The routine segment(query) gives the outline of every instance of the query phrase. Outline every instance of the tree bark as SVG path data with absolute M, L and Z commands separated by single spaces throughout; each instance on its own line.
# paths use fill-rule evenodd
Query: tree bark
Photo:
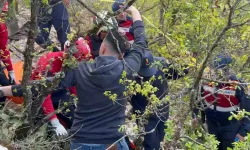
M 37 8 L 38 2 L 38 0 L 31 0 L 31 12 L 30 23 L 30 27 L 28 35 L 27 43 L 26 44 L 26 48 L 23 54 L 25 59 L 24 60 L 24 72 L 22 82 L 22 84 L 21 84 L 24 90 L 24 106 L 26 109 L 27 118 L 28 123 L 32 126 L 32 118 L 33 116 L 31 111 L 32 101 L 32 94 L 29 85 L 30 78 L 32 71 L 32 63 L 33 57 L 32 53 L 34 52 L 34 44 L 36 36 L 37 26 L 37 21 L 36 23 L 37 17 L 37 15 L 36 15 L 38 7 Z

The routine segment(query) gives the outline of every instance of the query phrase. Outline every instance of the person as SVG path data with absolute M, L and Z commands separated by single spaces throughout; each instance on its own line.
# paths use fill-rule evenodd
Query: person
M 120 84 L 120 78 L 124 71 L 125 71 L 128 78 L 133 78 L 133 75 L 138 72 L 142 63 L 143 53 L 147 46 L 145 40 L 144 26 L 139 12 L 135 7 L 131 6 L 125 11 L 132 14 L 135 39 L 135 43 L 132 47 L 129 54 L 121 60 L 124 50 L 127 49 L 127 44 L 123 37 L 114 29 L 111 30 L 112 34 L 109 32 L 102 43 L 99 52 L 99 56 L 95 58 L 94 62 L 90 61 L 83 62 L 79 64 L 77 69 L 66 71 L 65 78 L 60 82 L 59 88 L 68 88 L 74 86 L 76 86 L 78 101 L 75 111 L 73 124 L 71 128 L 71 133 L 72 137 L 71 144 L 71 150 L 99 149 L 104 150 L 108 148 L 122 150 L 127 150 L 128 147 L 123 137 L 124 133 L 118 131 L 120 127 L 125 124 L 125 118 L 126 100 L 123 95 L 126 85 Z M 20 85 L 16 85 L 14 86 L 0 87 L 0 95 L 4 96 L 20 95 L 24 94 Z M 117 95 L 116 101 L 112 101 L 109 97 L 104 95 L 105 90 Z M 115 41 L 116 39 L 118 42 L 118 47 Z
M 88 55 L 90 52 L 90 50 L 86 42 L 83 38 L 77 38 L 79 39 L 75 42 L 75 46 L 77 50 L 76 52 L 70 52 L 69 48 L 68 47 L 65 51 L 53 52 L 49 52 L 44 55 L 45 56 L 40 57 L 37 63 L 36 62 L 36 66 L 37 67 L 32 70 L 31 80 L 39 80 L 43 77 L 51 77 L 56 76 L 54 75 L 62 70 L 62 68 L 64 59 L 66 58 L 69 53 L 72 53 L 74 58 L 79 62 L 85 60 Z M 74 111 L 75 108 L 73 104 L 66 108 L 71 111 L 67 112 L 64 108 L 61 113 L 56 114 L 52 115 L 49 119 L 50 123 L 54 128 L 57 135 L 59 136 L 66 135 L 67 133 L 66 129 L 70 129 L 72 125 L 74 114 L 73 115 Z M 51 114 L 52 113 L 61 106 L 58 105 L 65 103 L 63 102 L 67 102 L 69 103 L 73 101 L 71 96 L 68 94 L 68 90 L 62 89 L 64 90 L 58 90 L 54 91 L 46 97 L 42 105 L 43 111 L 46 116 Z M 69 89 L 70 93 L 76 95 L 76 92 L 75 87 L 73 87 Z M 49 68 L 47 67 L 50 66 Z
M 60 49 L 57 48 L 57 47 L 49 38 L 50 31 L 52 26 L 53 25 L 57 33 L 57 37 L 61 45 L 61 49 L 62 51 L 64 49 L 64 45 L 67 40 L 67 35 L 70 31 L 69 18 L 68 12 L 65 6 L 69 5 L 69 0 L 49 0 L 49 4 L 47 4 L 41 3 L 40 6 L 38 16 L 38 21 L 39 31 L 40 31 L 36 38 L 36 43 L 45 49 L 51 46 L 54 52 L 61 50 Z
M 163 57 L 153 57 L 152 53 L 150 51 L 146 51 L 145 53 L 143 62 L 141 68 L 138 73 L 140 77 L 135 78 L 135 79 L 138 84 L 142 84 L 142 82 L 145 82 L 150 80 L 150 78 L 154 76 L 156 80 L 152 82 L 152 86 L 157 88 L 158 89 L 155 93 L 155 94 L 160 100 L 164 98 L 168 93 L 168 88 L 167 79 L 171 79 L 175 80 L 181 77 L 182 75 L 177 70 L 172 67 L 169 67 L 172 65 L 167 64 L 166 61 Z M 161 148 L 160 146 L 160 142 L 162 142 L 165 135 L 164 131 L 166 127 L 164 126 L 165 122 L 169 117 L 169 108 L 168 103 L 167 103 L 162 106 L 157 108 L 162 111 L 159 111 L 158 115 L 157 113 L 151 114 L 148 118 L 148 123 L 144 125 L 145 131 L 145 132 L 149 132 L 154 129 L 155 129 L 155 131 L 144 136 L 143 146 L 145 150 L 157 150 Z M 141 94 L 137 93 L 136 95 L 132 96 L 131 100 L 132 110 L 134 114 L 141 115 L 144 113 L 146 108 L 148 104 L 148 100 L 147 97 L 146 97 Z M 155 62 L 159 62 L 162 64 L 163 68 L 162 70 L 160 67 L 155 66 Z M 167 67 L 168 71 L 164 73 L 163 69 L 166 69 Z M 186 74 L 188 69 L 184 69 L 184 74 Z M 137 125 L 139 123 L 137 119 Z M 161 79 L 158 77 L 162 77 Z
M 90 34 L 85 37 L 91 50 L 91 58 L 93 59 L 99 56 L 99 51 L 101 44 L 106 36 L 109 30 L 110 29 L 111 29 L 117 26 L 116 24 L 117 24 L 116 20 L 112 18 L 108 18 L 107 22 L 111 24 L 110 26 L 109 24 L 109 28 L 96 16 L 93 17 L 93 22 L 95 26 L 95 27 L 99 28 L 96 34 Z M 98 15 L 103 19 L 105 19 L 107 16 L 108 11 L 102 11 L 104 12 L 99 12 Z M 111 26 L 112 25 L 114 26 Z
M 208 129 L 209 134 L 215 135 L 216 139 L 220 142 L 218 148 L 220 150 L 226 150 L 229 146 L 229 148 L 233 148 L 232 142 L 237 138 L 244 142 L 244 138 L 250 130 L 250 123 L 249 119 L 245 117 L 238 121 L 233 117 L 231 121 L 229 118 L 233 113 L 237 114 L 237 111 L 245 109 L 248 113 L 250 110 L 250 101 L 247 95 L 244 90 L 244 86 L 240 85 L 241 81 L 233 74 L 231 73 L 229 64 L 232 62 L 232 58 L 228 55 L 224 54 L 219 54 L 213 61 L 213 63 L 210 69 L 213 71 L 215 76 L 219 76 L 219 78 L 224 78 L 223 82 L 217 82 L 219 83 L 211 82 L 206 82 L 202 84 L 202 96 L 205 100 L 203 102 L 206 106 L 204 109 L 205 119 Z M 197 117 L 199 112 L 199 108 L 194 108 L 193 123 L 197 122 Z
M 133 23 L 133 21 L 131 17 L 129 17 L 127 13 L 123 11 L 121 12 L 116 15 L 116 19 L 118 23 L 119 28 L 118 28 L 120 32 L 121 32 L 126 35 L 127 39 L 130 44 L 133 44 L 134 42 L 133 28 L 132 29 Z M 116 0 L 112 5 L 112 11 L 115 13 L 119 11 L 121 7 L 122 6 L 124 5 L 126 1 L 124 0 Z
M 40 58 L 37 64 L 37 68 L 33 70 L 33 72 L 31 78 L 33 80 L 40 79 L 40 78 L 42 74 L 43 76 L 47 69 L 47 65 L 51 65 L 51 66 L 47 73 L 47 77 L 51 77 L 55 76 L 55 73 L 61 72 L 62 68 L 63 62 L 69 50 L 65 50 L 65 52 L 62 51 L 58 52 L 50 52 Z M 59 105 L 65 103 L 63 102 L 74 103 L 72 97 L 68 94 L 68 90 L 62 89 L 64 90 L 57 90 L 55 91 L 51 94 L 47 96 L 42 106 L 43 106 L 43 110 L 45 115 L 49 115 L 51 113 L 55 111 L 54 108 L 57 109 L 61 106 Z M 66 130 L 63 130 L 63 127 L 68 129 L 70 129 L 72 125 L 74 116 L 74 108 L 75 110 L 74 104 L 71 104 L 67 109 L 71 111 L 66 112 L 66 109 L 62 110 L 62 112 L 49 118 L 50 122 L 55 129 L 56 133 L 59 135 L 64 135 Z M 78 38 L 78 39 L 75 43 L 75 44 L 77 51 L 73 53 L 73 57 L 79 62 L 87 58 L 90 52 L 90 50 L 86 42 L 83 38 Z M 76 91 L 75 87 L 69 88 L 70 94 L 76 95 Z M 61 123 L 64 127 L 60 126 Z M 50 63 L 51 60 L 53 60 L 51 64 Z
M 6 13 L 8 12 L 8 2 L 6 1 L 3 6 L 1 15 L 0 16 L 0 58 L 4 64 L 8 71 L 8 73 L 9 81 L 7 78 L 4 73 L 4 70 L 2 66 L 0 66 L 0 85 L 2 86 L 6 86 L 11 84 L 15 84 L 15 77 L 12 65 L 12 62 L 10 56 L 10 52 L 8 48 L 8 32 L 5 20 Z

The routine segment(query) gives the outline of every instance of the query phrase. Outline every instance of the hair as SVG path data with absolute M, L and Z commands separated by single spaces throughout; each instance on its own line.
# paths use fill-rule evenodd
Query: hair
M 121 35 L 117 30 L 118 29 L 111 29 L 110 32 L 109 31 L 107 35 L 104 40 L 105 41 L 107 41 L 109 43 L 111 50 L 117 53 L 118 54 L 122 53 L 122 54 L 129 48 L 130 44 L 129 44 L 126 36 L 125 35 Z

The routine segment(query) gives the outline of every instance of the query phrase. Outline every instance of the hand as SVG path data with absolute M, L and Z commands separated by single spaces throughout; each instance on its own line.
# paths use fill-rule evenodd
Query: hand
M 129 14 L 131 14 L 135 12 L 140 12 L 133 6 L 128 7 L 125 11 L 126 12 Z M 125 6 L 121 6 L 119 7 L 123 7 Z
M 67 49 L 70 45 L 70 41 L 68 39 L 64 44 L 64 50 Z
M 133 6 L 128 7 L 125 11 L 126 12 L 132 16 L 133 22 L 138 21 L 142 21 L 142 18 L 139 11 Z
M 118 31 L 121 35 L 125 35 L 126 33 L 123 29 L 119 28 L 118 27 Z
M 10 71 L 8 72 L 9 74 L 9 81 L 11 85 L 12 85 L 16 84 L 15 80 L 15 76 L 14 71 Z
M 58 137 L 59 136 L 63 136 L 68 134 L 65 128 L 62 126 L 57 118 L 53 119 L 50 121 L 51 125 L 56 129 L 54 129 Z
M 70 3 L 70 0 L 64 0 L 65 7 L 66 5 L 67 7 Z
M 244 137 L 239 134 L 237 134 L 236 137 L 239 138 L 240 141 L 245 141 Z

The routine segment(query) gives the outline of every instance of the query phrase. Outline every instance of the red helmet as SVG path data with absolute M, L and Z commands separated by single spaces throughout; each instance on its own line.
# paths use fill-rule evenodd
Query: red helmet
M 73 52 L 73 56 L 79 61 L 81 61 L 81 60 L 86 58 L 90 56 L 90 50 L 89 46 L 85 40 L 81 37 L 79 38 L 78 39 L 75 44 L 75 46 L 77 50 L 74 54 Z

